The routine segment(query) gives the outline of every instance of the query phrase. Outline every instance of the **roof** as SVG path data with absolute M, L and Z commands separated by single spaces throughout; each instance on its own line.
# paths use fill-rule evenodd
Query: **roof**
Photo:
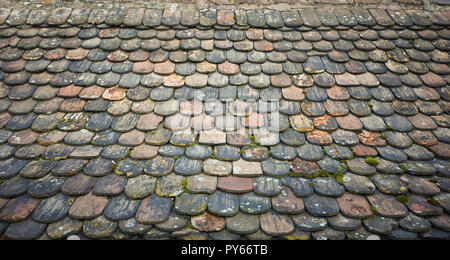
M 0 235 L 7 239 L 116 238 L 239 239 L 406 239 L 449 238 L 450 182 L 449 79 L 450 11 L 362 9 L 303 9 L 280 12 L 267 9 L 239 10 L 152 9 L 119 7 L 114 9 L 58 8 L 52 10 L 0 9 Z

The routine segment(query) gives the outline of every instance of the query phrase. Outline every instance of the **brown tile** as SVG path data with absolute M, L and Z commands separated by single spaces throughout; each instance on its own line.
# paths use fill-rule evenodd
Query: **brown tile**
M 60 111 L 65 112 L 79 112 L 83 111 L 84 105 L 85 105 L 85 101 L 78 98 L 73 98 L 69 99 L 65 99 L 61 104 L 60 107 Z
M 100 97 L 101 97 L 105 90 L 103 87 L 97 86 L 90 86 L 92 87 L 83 88 L 79 94 L 79 96 L 81 99 L 85 99 L 92 100 L 97 99 Z
M 379 85 L 379 82 L 375 75 L 371 73 L 367 72 L 365 73 L 356 75 L 357 78 L 359 82 L 362 86 L 373 87 L 375 87 Z
M 298 214 L 303 212 L 304 210 L 304 204 L 302 198 L 297 197 L 293 191 L 288 187 L 284 186 L 281 194 L 272 198 L 272 206 L 275 211 L 279 213 L 286 214 Z
M 218 186 L 217 184 L 218 189 L 226 192 L 235 193 L 246 193 L 252 191 L 253 187 L 253 182 L 251 178 L 243 178 L 231 176 L 226 176 L 228 177 L 222 177 L 218 178 Z
M 253 113 L 247 117 L 242 117 L 241 120 L 242 125 L 248 128 L 259 128 L 263 126 L 264 124 L 264 115 L 259 113 Z
M 137 123 L 136 128 L 143 131 L 149 131 L 157 129 L 159 125 L 163 120 L 163 117 L 157 115 L 153 113 L 148 113 L 150 114 L 140 115 Z
M 102 98 L 112 101 L 119 101 L 125 98 L 127 90 L 122 88 L 116 87 L 112 87 L 114 88 L 109 88 L 105 90 L 102 96 L 104 97 Z
M 179 111 L 184 115 L 198 115 L 202 113 L 203 111 L 203 105 L 201 102 L 191 101 L 182 101 L 180 102 Z
M 434 89 L 426 86 L 422 86 L 413 89 L 415 93 L 420 99 L 427 100 L 436 100 L 440 99 L 440 96 L 438 92 Z
M 39 137 L 38 142 L 40 144 L 45 145 L 49 145 L 57 143 L 62 141 L 66 135 L 68 133 L 61 131 L 57 130 L 53 130 L 53 131 L 43 134 Z
M 391 217 L 393 218 L 404 217 L 407 215 L 408 211 L 405 206 L 396 200 L 395 197 L 386 195 L 380 193 L 376 193 L 378 194 L 371 195 L 367 197 L 372 206 L 374 207 L 379 214 L 385 217 Z
M 336 117 L 336 120 L 341 128 L 347 130 L 359 130 L 363 127 L 361 122 L 360 119 L 355 116 L 351 114 L 349 114 L 349 115 L 341 117 Z
M 203 213 L 203 214 L 193 217 L 191 217 L 191 223 L 194 228 L 200 231 L 205 232 L 217 232 L 225 228 L 225 219 L 221 217 L 217 217 L 208 213 Z
M 288 100 L 297 101 L 303 101 L 305 98 L 305 96 L 303 92 L 303 89 L 293 86 L 291 86 L 287 88 L 283 88 L 282 91 L 283 97 Z
M 25 195 L 20 197 L 9 200 L 7 204 L 3 206 L 0 212 L 0 220 L 8 222 L 20 222 L 26 219 L 34 210 L 40 203 L 40 200 L 29 197 Z
M 234 12 L 230 10 L 218 10 L 217 13 L 217 23 L 222 26 L 231 26 L 235 24 Z
M 314 118 L 313 121 L 316 128 L 325 131 L 333 131 L 337 129 L 338 127 L 337 120 L 336 122 L 335 118 L 327 114 L 326 115 L 317 117 Z
M 283 235 L 287 235 L 293 232 L 294 230 L 294 226 L 291 219 L 288 216 L 284 215 L 279 215 L 276 213 L 272 211 L 269 212 L 261 215 L 260 218 L 260 222 L 261 228 L 262 230 L 270 235 L 280 236 Z
M 16 132 L 8 139 L 8 143 L 15 146 L 23 146 L 32 144 L 39 138 L 39 134 L 34 132 L 30 129 L 26 129 L 18 132 Z
M 430 146 L 438 144 L 438 141 L 431 131 L 427 131 L 415 130 L 407 134 L 414 140 L 415 143 L 424 146 Z
M 9 113 L 1 113 L 0 116 L 0 127 L 3 128 L 4 126 L 12 117 Z
M 69 60 L 81 60 L 86 58 L 88 53 L 89 53 L 89 50 L 81 48 L 76 48 L 78 49 L 74 49 L 67 51 L 65 58 Z
M 270 80 L 271 84 L 277 87 L 287 87 L 291 86 L 292 83 L 290 78 L 287 74 L 283 73 L 279 73 L 281 74 L 272 75 L 270 76 Z
M 121 134 L 120 139 L 119 137 L 118 143 L 125 146 L 137 146 L 143 143 L 145 138 L 145 133 L 137 130 L 132 130 L 132 131 L 125 133 Z
M 448 144 L 440 142 L 436 145 L 431 146 L 428 148 L 438 156 L 446 159 L 450 158 L 450 144 Z
M 254 42 L 254 49 L 258 51 L 263 51 L 268 52 L 273 50 L 273 44 L 271 42 L 264 40 L 259 40 Z
M 83 88 L 79 86 L 71 85 L 60 88 L 57 94 L 58 96 L 66 98 L 70 98 L 77 97 Z
M 261 29 L 251 28 L 246 31 L 246 35 L 249 40 L 260 40 L 264 39 L 264 37 L 263 30 Z
M 78 219 L 92 219 L 97 217 L 101 215 L 108 202 L 107 198 L 95 195 L 91 192 L 84 196 L 78 197 L 72 206 L 69 211 L 69 215 L 73 218 Z
M 64 58 L 67 52 L 67 50 L 59 48 L 57 49 L 51 50 L 47 52 L 44 54 L 44 58 L 48 60 L 58 60 Z
M 227 139 L 227 143 L 233 146 L 244 146 L 249 145 L 251 144 L 251 140 L 249 134 L 244 132 L 237 132 L 233 133 L 228 133 L 226 139 Z
M 422 130 L 432 130 L 437 128 L 437 126 L 436 124 L 431 117 L 418 113 L 418 114 L 408 117 L 408 119 L 415 128 Z
M 173 201 L 172 199 L 168 198 L 161 197 L 154 195 L 152 195 L 141 201 L 141 203 L 135 217 L 138 222 L 144 224 L 153 224 L 160 223 L 164 221 L 169 218 L 170 213 Z
M 373 214 L 371 210 L 370 211 L 370 206 L 364 196 L 353 194 L 347 192 L 337 199 L 338 204 L 341 211 L 345 216 L 353 218 L 364 218 L 369 217 Z
M 443 211 L 441 207 L 430 204 L 423 196 L 415 195 L 412 195 L 408 196 L 408 201 L 406 205 L 410 211 L 417 215 L 422 216 L 431 216 L 442 215 Z
M 218 65 L 218 71 L 223 74 L 228 75 L 234 75 L 238 73 L 239 73 L 239 66 L 236 64 L 231 63 L 227 61 Z
M 386 142 L 383 138 L 382 139 L 380 134 L 376 132 L 372 132 L 365 130 L 362 131 L 362 132 L 358 134 L 358 137 L 363 144 L 371 146 L 383 146 L 387 143 Z
M 343 74 L 335 75 L 336 83 L 341 86 L 355 86 L 359 85 L 359 82 L 355 75 L 346 72 Z
M 348 91 L 344 87 L 334 86 L 334 87 L 327 89 L 326 90 L 328 97 L 334 100 L 348 100 L 350 97 L 350 95 Z
M 316 162 L 305 161 L 300 159 L 301 158 L 297 158 L 294 160 L 289 162 L 290 167 L 292 172 L 296 173 L 297 174 L 311 175 L 316 173 L 319 169 L 319 168 Z
M 309 142 L 312 143 L 321 145 L 325 145 L 333 143 L 333 140 L 331 136 L 328 132 L 316 129 L 316 130 L 311 131 L 306 133 L 306 136 Z
M 141 61 L 146 61 L 148 59 L 149 55 L 150 54 L 146 51 L 141 49 L 130 53 L 128 59 L 129 57 L 129 60 L 134 62 Z
M 184 77 L 176 74 L 171 74 L 163 79 L 163 85 L 167 87 L 176 88 L 182 87 L 183 86 L 185 81 Z M 156 69 L 155 67 L 155 71 L 156 73 Z
M 135 73 L 140 74 L 148 74 L 152 72 L 154 67 L 154 64 L 147 60 L 146 61 L 140 62 L 135 62 L 133 65 L 132 71 Z
M 108 54 L 107 59 L 112 62 L 122 62 L 128 59 L 129 53 L 121 50 L 117 50 L 117 51 L 112 52 Z
M 432 87 L 441 87 L 446 85 L 446 83 L 443 77 L 434 73 L 430 72 L 427 73 L 422 75 L 420 75 L 420 77 L 427 86 Z
M 141 160 L 146 160 L 154 158 L 158 153 L 159 146 L 152 146 L 144 144 L 134 147 L 134 148 L 130 155 L 130 156 L 132 159 Z
M 351 149 L 354 154 L 356 154 L 356 156 L 363 157 L 371 156 L 372 157 L 377 156 L 378 153 L 377 152 L 374 148 L 368 146 L 362 145 L 358 145 L 351 147 Z

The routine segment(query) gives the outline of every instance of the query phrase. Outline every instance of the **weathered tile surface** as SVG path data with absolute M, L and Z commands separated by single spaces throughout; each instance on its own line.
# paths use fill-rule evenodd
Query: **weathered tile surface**
M 355 1 L 359 6 L 348 9 L 334 7 L 348 1 L 317 1 L 314 8 L 292 8 L 286 11 L 258 7 L 245 10 L 230 8 L 165 8 L 116 6 L 112 8 L 0 8 L 0 235 L 7 239 L 69 239 L 79 238 L 100 239 L 154 239 L 159 238 L 208 239 L 418 239 L 448 239 L 450 198 L 450 146 L 449 35 L 450 16 L 447 11 L 422 11 L 422 2 L 401 1 L 402 10 L 368 9 L 366 3 L 377 4 L 382 1 Z M 230 1 L 211 1 L 210 7 Z M 296 1 L 275 1 L 287 6 Z M 333 4 L 324 8 L 321 3 Z

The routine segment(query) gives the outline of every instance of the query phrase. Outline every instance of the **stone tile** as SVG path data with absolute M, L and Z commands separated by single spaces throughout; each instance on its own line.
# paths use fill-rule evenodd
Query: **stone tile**
M 233 175 L 237 177 L 253 177 L 258 176 L 263 174 L 261 166 L 262 165 L 258 162 L 251 162 L 241 159 L 233 163 Z
M 362 129 L 362 124 L 360 120 L 356 117 L 352 115 L 348 115 L 344 117 L 337 117 L 336 120 L 341 128 L 347 130 L 358 130 Z
M 143 200 L 136 214 L 136 220 L 140 223 L 147 224 L 151 224 L 160 223 L 166 220 L 169 216 L 172 203 L 172 199 L 160 197 L 155 195 L 151 195 L 151 196 Z
M 136 200 L 132 200 L 128 199 L 125 195 L 121 195 L 110 200 L 109 201 L 104 211 L 104 216 L 108 219 L 116 221 L 119 220 L 123 220 L 128 219 L 135 215 L 136 212 L 139 206 L 140 201 Z
M 271 211 L 269 212 L 264 214 L 260 216 L 260 222 L 262 230 L 268 234 L 271 235 L 275 236 L 286 235 L 293 232 L 294 230 L 294 225 L 292 221 L 287 216 L 278 214 L 275 212 Z
M 304 204 L 302 199 L 295 196 L 294 192 L 289 188 L 287 187 L 283 187 L 281 194 L 272 198 L 272 207 L 275 212 L 282 214 L 299 214 L 303 212 L 304 210 Z
M 383 193 L 388 194 L 397 195 L 406 193 L 408 189 L 406 184 L 400 177 L 393 175 L 376 174 L 371 177 L 371 178 L 377 189 Z
M 156 186 L 155 192 L 158 196 L 171 197 L 175 197 L 179 195 L 183 192 L 184 187 L 183 186 L 183 182 L 184 178 L 181 176 L 173 174 L 169 174 L 171 175 L 164 176 L 158 179 Z
M 56 176 L 71 176 L 76 174 L 81 171 L 84 166 L 89 162 L 85 160 L 71 159 L 67 159 L 65 160 L 61 160 L 52 170 L 52 174 Z
M 102 214 L 104 209 L 108 202 L 108 199 L 94 195 L 92 192 L 88 194 L 80 197 L 78 197 L 72 206 L 69 211 L 69 215 L 73 218 L 78 219 L 92 219 L 97 217 Z
M 161 176 L 166 175 L 172 172 L 174 166 L 175 160 L 172 158 L 158 156 L 148 161 L 145 168 L 145 173 L 155 176 Z
M 296 174 L 311 175 L 315 174 L 319 169 L 317 163 L 313 162 L 305 161 L 298 158 L 296 158 L 296 159 L 290 162 L 289 162 L 291 170 Z
M 319 196 L 315 194 L 311 196 L 303 199 L 308 213 L 314 216 L 323 217 L 327 217 L 334 216 L 338 214 L 339 210 L 338 204 L 334 198 L 324 197 Z
M 217 185 L 217 177 L 215 177 L 201 174 L 199 175 L 191 176 L 187 178 L 187 182 L 186 189 L 191 193 L 206 193 L 210 194 L 214 192 L 215 192 Z
M 1 208 L 0 215 L 0 219 L 3 221 L 13 222 L 17 222 L 24 221 L 35 209 L 39 204 L 40 200 L 29 197 L 25 195 L 10 200 Z
M 44 200 L 43 200 L 33 213 L 32 218 L 36 221 L 42 223 L 51 223 L 59 221 L 63 219 L 68 213 L 70 208 L 71 208 L 71 204 L 68 197 L 60 193 L 52 197 Z
M 82 174 L 78 174 L 68 179 L 64 184 L 61 189 L 64 194 L 71 195 L 75 195 L 77 196 L 84 195 L 88 194 L 94 185 L 96 181 L 96 178 L 92 177 Z
M 417 215 L 422 216 L 433 216 L 440 215 L 444 212 L 443 211 L 439 206 L 435 206 L 429 203 L 424 197 L 416 195 L 410 195 L 408 198 L 408 203 L 407 201 L 406 205 L 410 211 Z
M 152 225 L 146 225 L 138 223 L 135 218 L 130 218 L 132 219 L 121 221 L 119 223 L 119 229 L 124 233 L 132 235 L 140 235 L 144 234 L 149 231 L 152 227 Z
M 155 158 L 158 152 L 158 147 L 154 146 L 150 146 L 145 144 L 143 144 L 136 147 L 135 146 L 133 150 L 130 154 L 131 159 L 144 160 Z
M 78 233 L 82 230 L 83 222 L 76 220 L 73 219 L 69 217 L 67 217 L 62 220 L 55 223 L 49 224 L 47 228 L 47 234 L 50 239 L 60 239 L 69 237 L 70 235 L 74 235 Z
M 26 220 L 26 221 L 9 225 L 5 232 L 5 236 L 10 239 L 17 240 L 27 240 L 36 239 L 42 235 L 44 233 L 47 226 L 46 224 L 41 224 L 34 221 L 30 219 Z
M 293 191 L 296 196 L 301 197 L 307 197 L 313 194 L 314 192 L 309 180 L 304 178 L 295 177 L 291 177 L 290 176 L 286 177 L 283 177 L 282 181 L 283 185 L 287 186 L 288 187 Z
M 320 177 L 322 178 L 317 178 L 313 180 L 314 184 L 315 184 L 314 189 L 317 194 L 323 196 L 333 197 L 337 197 L 341 195 L 345 192 L 345 189 L 343 185 L 338 184 L 338 183 L 335 178 L 331 177 L 325 177 L 327 178 Z
M 225 218 L 226 222 L 226 229 L 231 232 L 244 235 L 254 233 L 259 230 L 260 223 L 259 222 L 259 216 L 255 215 L 250 215 L 239 212 L 239 213 L 232 217 Z
M 27 192 L 28 195 L 35 198 L 47 198 L 55 195 L 60 192 L 61 188 L 66 180 L 65 178 L 53 177 L 49 175 L 36 181 L 30 186 Z
M 107 100 L 114 101 L 118 101 L 123 99 L 126 95 L 126 90 L 121 88 L 115 87 L 111 88 L 109 88 L 104 91 L 102 97 Z
M 449 223 L 449 217 L 447 216 L 440 216 L 438 217 L 434 217 L 430 219 L 429 219 L 433 226 L 434 226 L 439 229 L 443 230 L 448 231 L 450 226 Z
M 355 195 L 350 193 L 345 193 L 345 194 L 337 199 L 337 200 L 340 210 L 345 216 L 353 218 L 363 218 L 370 217 L 373 213 L 371 212 L 369 204 L 365 198 L 365 197 L 359 195 Z
M 220 217 L 217 217 L 213 215 L 206 213 L 202 214 L 191 218 L 191 222 L 194 228 L 200 231 L 207 232 L 217 232 L 225 228 L 225 219 Z
M 300 214 L 293 217 L 294 224 L 296 228 L 302 231 L 309 232 L 313 232 L 320 231 L 326 228 L 327 226 L 327 222 L 326 218 L 315 217 L 307 214 L 308 213 L 302 213 L 304 214 Z
M 355 158 L 357 159 L 348 160 L 347 163 L 351 171 L 357 174 L 364 175 L 370 175 L 376 173 L 376 168 L 366 163 L 364 159 L 360 158 Z
M 270 210 L 271 206 L 271 202 L 269 198 L 261 196 L 259 196 L 252 192 L 244 194 L 243 194 L 239 196 L 239 206 L 241 211 L 248 214 L 261 214 L 266 212 Z
M 12 178 L 5 181 L 0 184 L 0 197 L 4 197 L 9 198 L 16 197 L 26 192 L 32 184 L 32 181 L 28 179 L 25 179 L 17 177 L 16 178 Z
M 117 174 L 109 174 L 109 175 L 99 178 L 93 188 L 93 193 L 97 195 L 110 196 L 116 196 L 120 194 L 124 189 L 128 180 L 125 177 L 116 175 Z
M 208 159 L 203 162 L 203 171 L 207 174 L 215 176 L 227 176 L 231 174 L 232 170 L 232 163 L 228 162 L 226 162 L 214 159 Z
M 245 193 L 253 190 L 253 183 L 251 178 L 245 178 L 230 176 L 227 177 L 224 177 L 218 178 L 218 182 L 217 187 L 218 189 L 226 192 L 235 193 Z
M 385 217 L 403 217 L 407 215 L 407 210 L 405 206 L 399 202 L 393 197 L 379 193 L 375 194 L 367 197 L 372 206 L 376 209 L 379 214 Z
M 214 129 L 214 130 L 207 131 L 203 131 L 200 133 L 199 142 L 199 143 L 208 144 L 213 144 L 211 145 L 220 144 L 225 144 L 226 142 L 226 134 L 225 132 Z
M 195 194 L 183 193 L 183 194 L 175 199 L 175 204 L 174 209 L 177 213 L 186 215 L 190 215 L 194 216 L 202 213 L 206 210 L 208 203 L 208 199 L 207 195 L 199 194 Z
M 345 189 L 353 193 L 360 194 L 372 194 L 376 191 L 376 187 L 368 177 L 358 175 L 350 173 L 347 173 L 343 178 Z
M 111 236 L 114 232 L 117 229 L 118 225 L 116 222 L 110 221 L 103 216 L 100 216 L 100 217 L 90 220 L 85 221 L 83 225 L 83 234 L 87 236 L 87 237 L 99 239 L 100 238 L 106 238 Z

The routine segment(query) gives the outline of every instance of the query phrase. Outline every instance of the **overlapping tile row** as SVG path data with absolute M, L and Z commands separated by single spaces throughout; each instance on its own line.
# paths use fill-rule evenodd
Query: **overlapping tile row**
M 74 234 L 84 238 L 145 239 L 402 239 L 449 238 L 450 222 L 449 168 L 450 138 L 448 113 L 450 106 L 449 72 L 450 12 L 363 10 L 296 10 L 285 12 L 262 10 L 241 11 L 122 9 L 60 9 L 51 10 L 0 10 L 0 236 L 7 239 L 64 239 Z M 280 115 L 275 123 L 270 115 Z M 233 108 L 244 108 L 243 114 Z M 232 117 L 223 117 L 229 111 Z

